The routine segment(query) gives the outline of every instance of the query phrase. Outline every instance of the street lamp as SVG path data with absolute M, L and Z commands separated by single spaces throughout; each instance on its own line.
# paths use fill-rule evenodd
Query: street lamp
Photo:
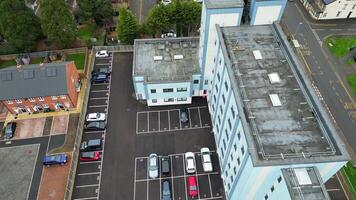
M 294 34 L 293 35 L 294 38 L 297 33 L 300 27 L 300 25 L 304 24 L 301 22 L 299 22 L 299 23 Z

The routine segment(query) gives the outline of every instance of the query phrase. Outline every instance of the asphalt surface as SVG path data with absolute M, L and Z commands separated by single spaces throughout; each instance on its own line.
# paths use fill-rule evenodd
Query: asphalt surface
M 83 162 L 79 161 L 77 167 L 77 173 L 75 178 L 74 191 L 73 189 L 72 199 L 97 199 L 100 185 L 101 173 L 102 160 L 97 161 Z M 110 83 L 100 83 L 96 84 L 92 84 L 90 91 L 87 109 L 87 114 L 96 112 L 103 113 L 107 114 L 110 89 Z M 92 139 L 102 139 L 105 143 L 105 131 L 84 131 L 82 141 L 86 141 Z M 111 66 L 112 56 L 105 58 L 96 58 L 94 64 L 94 69 L 101 68 L 107 68 Z M 103 151 L 100 151 L 103 157 Z
M 213 134 L 209 125 L 205 127 L 200 126 L 200 124 L 205 125 L 204 121 L 207 116 L 199 117 L 196 107 L 205 107 L 207 102 L 203 99 L 194 99 L 192 105 L 180 106 L 147 107 L 146 105 L 140 103 L 134 98 L 134 94 L 132 82 L 132 53 L 120 53 L 114 55 L 113 67 L 108 116 L 108 125 L 105 137 L 105 146 L 102 169 L 99 195 L 99 199 L 147 199 L 147 190 L 141 188 L 144 183 L 136 185 L 135 175 L 143 173 L 144 169 L 140 171 L 136 169 L 138 158 L 142 157 L 143 161 L 151 152 L 160 155 L 182 154 L 188 151 L 198 152 L 202 146 L 206 146 L 215 151 L 215 144 Z M 166 110 L 175 112 L 183 107 L 190 107 L 192 112 L 190 116 L 192 123 L 187 129 L 181 130 L 179 122 L 172 120 L 163 122 L 164 117 L 158 117 L 158 113 L 169 115 Z M 217 191 L 222 197 L 219 199 L 224 199 L 222 181 L 219 174 L 212 178 L 211 183 L 214 193 Z M 160 180 L 153 180 L 150 185 L 149 199 L 157 199 L 156 197 L 160 195 Z M 180 183 L 177 183 L 176 195 L 181 195 L 185 198 L 185 187 L 183 179 L 177 178 Z M 202 175 L 202 180 L 197 180 L 204 188 L 208 183 L 208 178 Z M 217 172 L 220 172 L 217 159 L 213 160 Z M 139 113 L 147 112 L 142 122 L 139 118 Z M 165 127 L 169 129 L 170 126 L 174 127 L 177 126 L 177 130 L 163 131 Z M 143 132 L 138 132 L 138 126 L 146 127 L 147 130 Z M 210 189 L 202 189 L 202 196 L 205 190 L 207 194 L 210 194 Z M 148 116 L 151 118 L 150 122 L 146 121 Z M 157 120 L 162 119 L 159 126 Z M 200 114 L 204 112 L 203 109 Z

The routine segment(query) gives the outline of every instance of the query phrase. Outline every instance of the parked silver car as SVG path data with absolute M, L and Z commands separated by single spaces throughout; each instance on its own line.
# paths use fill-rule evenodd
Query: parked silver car
M 153 153 L 149 155 L 148 161 L 148 165 L 149 177 L 153 179 L 158 177 L 158 159 L 157 154 Z

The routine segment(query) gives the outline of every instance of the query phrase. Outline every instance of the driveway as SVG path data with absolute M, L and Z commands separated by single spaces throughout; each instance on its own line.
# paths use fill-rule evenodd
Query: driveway
M 42 136 L 43 131 L 46 119 L 47 118 L 36 118 L 32 119 L 20 120 L 16 121 L 17 125 L 17 126 L 14 137 L 16 139 L 22 139 L 27 138 L 38 137 Z

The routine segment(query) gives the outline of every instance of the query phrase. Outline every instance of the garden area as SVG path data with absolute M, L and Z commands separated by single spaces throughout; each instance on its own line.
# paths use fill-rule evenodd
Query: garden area
M 356 95 L 356 74 L 351 74 L 353 75 L 348 75 L 347 77 L 347 81 L 351 87 L 354 94 L 355 93 Z
M 350 48 L 355 47 L 356 47 L 356 37 L 337 37 L 331 36 L 333 37 L 328 37 L 325 41 L 331 53 L 335 55 L 337 58 L 341 58 L 347 55 L 350 50 Z
M 349 162 L 342 168 L 341 172 L 345 178 L 348 185 L 351 193 L 352 193 L 353 199 L 356 199 L 356 171 L 355 167 L 352 166 L 351 162 Z
M 94 23 L 89 23 L 91 24 L 86 24 L 79 27 L 78 33 L 78 37 L 83 44 L 84 42 L 84 45 L 90 47 L 94 45 L 96 46 L 100 46 L 104 45 L 105 35 L 106 34 L 104 29 L 99 27 Z

